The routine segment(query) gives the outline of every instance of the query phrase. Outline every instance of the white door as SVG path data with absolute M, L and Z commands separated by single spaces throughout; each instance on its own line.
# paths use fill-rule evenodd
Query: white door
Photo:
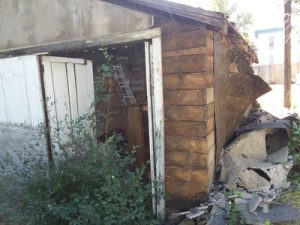
M 69 125 L 71 121 L 87 115 L 91 115 L 94 111 L 94 92 L 93 71 L 92 62 L 87 60 L 70 58 L 46 56 L 42 56 L 42 64 L 44 69 L 43 78 L 48 117 L 48 122 L 50 129 L 50 138 L 52 146 L 58 147 L 58 143 L 63 144 L 68 141 Z

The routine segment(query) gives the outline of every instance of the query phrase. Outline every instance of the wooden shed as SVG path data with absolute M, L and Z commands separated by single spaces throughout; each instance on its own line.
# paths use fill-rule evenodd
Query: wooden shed
M 64 0 L 56 4 L 52 1 L 39 0 L 22 3 L 29 13 L 25 20 L 6 21 L 0 14 L 0 20 L 4 21 L 0 27 L 14 22 L 19 32 L 15 39 L 9 30 L 0 38 L 0 57 L 5 57 L 36 54 L 35 59 L 42 69 L 36 68 L 41 89 L 34 89 L 41 98 L 41 104 L 50 93 L 47 89 L 47 68 L 53 68 L 55 63 L 63 63 L 67 69 L 72 64 L 90 65 L 84 61 L 69 60 L 75 57 L 86 60 L 95 66 L 89 68 L 93 75 L 92 79 L 97 81 L 96 65 L 100 65 L 97 51 L 99 47 L 107 46 L 111 54 L 115 55 L 114 65 L 122 64 L 135 100 L 132 104 L 123 105 L 118 92 L 112 97 L 111 110 L 115 111 L 110 126 L 110 131 L 124 129 L 130 146 L 139 145 L 140 149 L 136 155 L 139 164 L 150 159 L 152 180 L 157 183 L 154 189 L 155 197 L 155 211 L 163 218 L 166 199 L 168 208 L 190 208 L 206 198 L 214 179 L 217 164 L 222 149 L 235 130 L 243 121 L 252 103 L 261 95 L 269 90 L 268 86 L 258 77 L 254 75 L 250 65 L 257 60 L 256 55 L 225 15 L 167 1 L 139 0 L 110 0 L 106 1 L 92 0 L 83 3 L 77 0 L 68 5 L 68 1 Z M 24 13 L 20 7 L 8 6 L 17 17 Z M 0 115 L 0 122 L 10 124 L 15 122 Z M 105 103 L 97 106 L 96 110 L 105 111 Z M 57 89 L 71 90 L 69 86 L 60 85 Z M 47 122 L 47 109 L 44 108 L 43 119 Z M 76 18 L 89 17 L 81 24 Z M 48 13 L 41 15 L 39 8 L 44 8 Z M 58 13 L 53 21 L 50 11 Z M 32 21 L 29 29 L 26 23 L 27 19 Z M 50 23 L 49 30 L 40 31 Z M 84 92 L 85 87 L 75 87 Z M 22 1 L 18 0 L 15 5 L 20 5 Z M 87 96 L 92 96 L 90 88 Z M 68 99 L 73 98 L 68 91 Z M 53 70 L 51 77 L 55 77 Z M 8 107 L 8 103 L 2 107 Z M 102 20 L 105 15 L 106 20 Z

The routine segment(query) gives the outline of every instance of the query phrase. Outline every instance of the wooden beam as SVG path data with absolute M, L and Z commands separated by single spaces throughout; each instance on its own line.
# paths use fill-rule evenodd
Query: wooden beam
M 162 60 L 162 56 L 161 37 L 156 37 L 152 39 L 153 51 L 152 58 L 153 72 L 152 77 L 153 89 L 152 98 L 153 96 L 154 118 L 154 132 L 154 140 L 155 162 L 157 186 L 157 214 L 158 218 L 161 222 L 165 220 L 165 161 L 164 126 L 164 110 L 163 93 Z
M 65 41 L 53 43 L 32 46 L 24 48 L 17 48 L 0 51 L 0 58 L 4 58 L 16 56 L 21 55 L 26 55 L 42 53 L 49 53 L 76 50 L 81 50 L 111 45 L 118 44 L 133 42 L 143 40 L 150 40 L 156 37 L 160 37 L 161 33 L 160 28 L 155 28 L 151 29 L 143 30 L 133 32 L 117 34 L 113 35 L 101 36 L 93 39 L 89 39 L 81 38 L 83 39 Z
M 152 105 L 152 101 L 151 88 L 152 90 L 151 81 L 151 57 L 152 51 L 151 49 L 152 47 L 150 43 L 146 41 L 145 44 L 145 62 L 146 80 L 147 100 L 148 116 L 148 120 L 149 140 L 150 162 L 151 180 L 152 199 L 152 203 L 153 213 L 155 215 L 157 214 L 156 195 L 156 190 L 155 185 L 156 187 L 155 180 L 155 158 L 154 154 L 153 125 L 153 116 Z
M 284 106 L 288 108 L 292 107 L 291 106 L 291 4 L 292 0 L 284 0 L 284 11 L 285 15 L 284 17 L 285 29 L 285 33 L 284 60 Z

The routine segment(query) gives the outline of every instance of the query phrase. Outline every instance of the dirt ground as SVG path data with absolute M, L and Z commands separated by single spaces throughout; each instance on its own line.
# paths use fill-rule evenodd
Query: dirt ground
M 272 91 L 259 98 L 258 101 L 263 109 L 272 114 L 280 118 L 283 118 L 292 113 L 296 113 L 300 116 L 300 85 L 298 84 L 293 84 L 292 87 L 292 106 L 289 110 L 283 106 L 284 98 L 284 86 L 282 85 L 270 85 L 272 89 Z

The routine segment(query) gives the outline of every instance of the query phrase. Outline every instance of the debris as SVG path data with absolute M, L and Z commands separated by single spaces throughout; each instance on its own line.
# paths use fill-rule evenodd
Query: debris
M 277 222 L 281 222 L 292 221 L 296 219 L 300 219 L 300 211 L 289 205 L 271 205 L 281 191 L 288 188 L 291 182 L 287 182 L 288 174 L 293 165 L 292 159 L 289 155 L 288 139 L 290 133 L 288 120 L 279 120 L 271 115 L 261 111 L 257 111 L 249 115 L 246 125 L 237 130 L 233 140 L 224 150 L 220 162 L 221 172 L 219 178 L 223 185 L 214 186 L 207 202 L 201 204 L 201 206 L 188 211 L 172 214 L 170 218 L 174 218 L 185 215 L 186 217 L 183 224 L 190 224 L 186 221 L 202 221 L 207 219 L 207 225 L 226 225 L 231 206 L 231 204 L 236 204 L 248 224 L 262 224 L 268 220 L 272 223 Z
M 263 200 L 261 196 L 255 195 L 250 199 L 249 204 L 249 211 L 253 213 L 254 212 L 255 212 L 258 207 Z

